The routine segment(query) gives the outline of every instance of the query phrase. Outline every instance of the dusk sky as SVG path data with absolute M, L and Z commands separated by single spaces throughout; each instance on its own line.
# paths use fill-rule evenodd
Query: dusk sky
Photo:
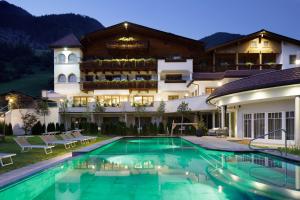
M 299 23 L 300 15 L 299 11 L 300 5 L 300 0 L 202 0 L 129 0 L 125 1 L 115 0 L 9 0 L 7 1 L 25 9 L 36 16 L 48 14 L 75 13 L 89 16 L 94 18 L 101 22 L 104 26 L 109 26 L 124 21 L 129 21 L 161 30 L 196 39 L 198 39 L 217 32 L 225 32 L 247 34 L 257 31 L 264 28 L 271 31 L 295 38 L 300 39 L 300 28 Z

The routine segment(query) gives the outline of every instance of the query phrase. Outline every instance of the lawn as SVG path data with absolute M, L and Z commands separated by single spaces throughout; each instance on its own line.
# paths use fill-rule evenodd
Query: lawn
M 287 153 L 296 155 L 300 156 L 300 147 L 288 147 L 287 150 Z M 285 148 L 278 148 L 283 152 L 285 152 L 286 151 Z
M 44 71 L 40 71 L 31 75 L 27 75 L 19 79 L 3 83 L 0 83 L 0 93 L 10 92 L 8 91 L 13 90 L 14 90 L 23 92 L 30 95 L 37 96 L 41 95 L 41 90 L 45 89 L 49 89 L 49 81 L 53 79 L 53 74 L 52 72 Z
M 21 154 L 20 149 L 17 145 L 12 136 L 8 136 L 5 138 L 5 142 L 0 142 L 0 152 L 5 153 L 16 153 L 17 155 L 13 157 L 14 164 L 12 165 L 7 166 L 3 167 L 0 167 L 0 174 L 31 164 L 37 163 L 37 162 L 45 160 L 71 152 L 76 149 L 80 149 L 81 148 L 95 143 L 104 140 L 108 139 L 111 137 L 103 136 L 98 137 L 96 141 L 88 143 L 87 145 L 78 145 L 77 143 L 76 147 L 72 148 L 66 150 L 63 145 L 59 145 L 54 147 L 53 149 L 53 153 L 47 155 L 45 154 L 43 149 L 32 149 L 31 151 L 22 153 Z M 27 140 L 32 144 L 44 144 L 41 139 L 37 136 L 32 137 Z

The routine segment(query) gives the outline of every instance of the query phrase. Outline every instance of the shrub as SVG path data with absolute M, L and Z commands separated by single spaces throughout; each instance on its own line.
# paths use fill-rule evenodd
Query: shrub
M 44 132 L 44 131 L 43 127 L 40 121 L 39 121 L 35 124 L 34 124 L 31 130 L 32 135 L 42 135 L 40 134 Z
M 158 126 L 158 133 L 160 134 L 164 134 L 165 131 L 164 126 L 162 122 L 160 122 Z
M 54 123 L 48 123 L 47 127 L 47 131 L 50 132 L 56 131 L 56 128 Z

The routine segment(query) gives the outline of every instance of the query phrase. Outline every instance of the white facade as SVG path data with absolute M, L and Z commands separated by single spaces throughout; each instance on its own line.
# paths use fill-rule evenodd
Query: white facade
M 282 69 L 286 69 L 295 67 L 299 67 L 300 65 L 300 46 L 298 45 L 297 45 L 282 41 L 281 44 L 281 53 L 277 60 L 281 65 L 282 63 Z M 294 64 L 290 64 L 290 56 L 292 55 L 296 55 L 296 63 Z

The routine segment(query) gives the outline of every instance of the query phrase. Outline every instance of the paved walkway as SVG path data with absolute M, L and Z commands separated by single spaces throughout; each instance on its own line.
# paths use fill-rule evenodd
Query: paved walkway
M 199 137 L 193 136 L 182 136 L 182 138 L 187 140 L 202 147 L 207 149 L 224 151 L 237 152 L 253 152 L 253 150 L 251 149 L 246 145 L 241 144 L 233 142 L 228 141 L 224 138 L 219 138 L 208 136 Z

